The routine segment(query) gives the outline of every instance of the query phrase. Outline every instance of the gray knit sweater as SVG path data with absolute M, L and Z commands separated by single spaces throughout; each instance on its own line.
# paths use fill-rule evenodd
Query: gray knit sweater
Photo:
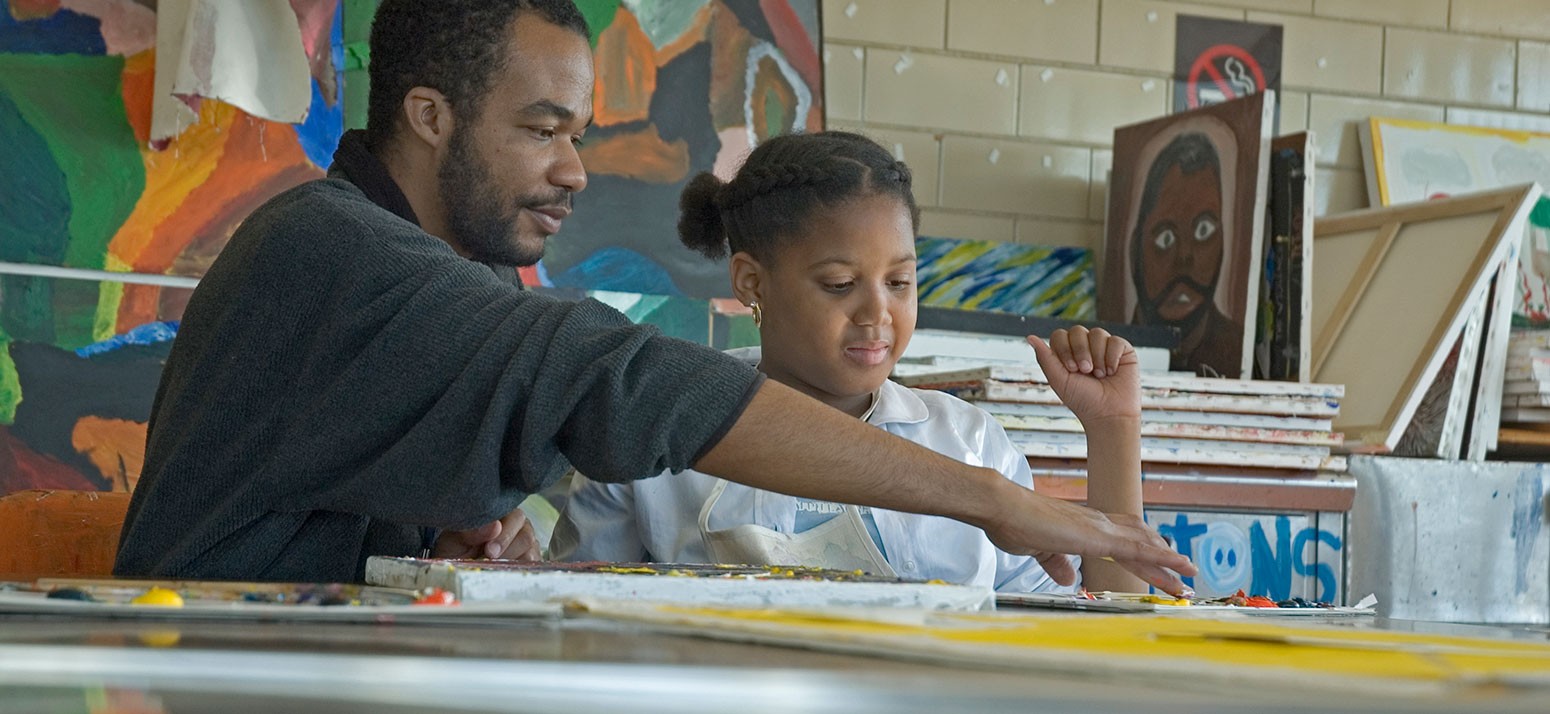
M 459 257 L 446 244 L 371 200 L 352 182 L 333 178 L 302 185 L 269 201 L 243 224 L 193 294 L 155 398 L 144 469 L 123 528 L 115 574 L 133 576 L 310 581 L 359 581 L 368 555 L 416 555 L 436 529 L 467 529 L 494 520 L 561 475 L 569 462 L 595 479 L 624 481 L 688 467 L 725 434 L 762 379 L 748 366 L 708 348 L 662 336 L 596 301 L 567 302 L 521 290 L 488 267 Z

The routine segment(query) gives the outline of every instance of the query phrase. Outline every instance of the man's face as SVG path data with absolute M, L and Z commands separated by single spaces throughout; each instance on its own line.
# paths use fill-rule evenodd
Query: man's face
M 593 72 L 589 40 L 528 12 L 514 20 L 504 66 L 497 69 L 477 114 L 470 118 L 459 115 L 438 173 L 440 193 L 453 243 L 472 259 L 491 264 L 530 266 L 542 258 L 546 239 L 560 230 L 562 220 L 571 212 L 573 194 L 585 189 L 587 178 L 578 153 L 579 141 L 592 120 Z
M 1221 195 L 1220 176 L 1216 167 L 1208 166 L 1187 174 L 1177 165 L 1164 174 L 1156 205 L 1142 220 L 1140 260 L 1141 264 L 1140 299 L 1165 322 L 1182 322 L 1211 304 L 1223 258 L 1224 237 L 1221 222 Z

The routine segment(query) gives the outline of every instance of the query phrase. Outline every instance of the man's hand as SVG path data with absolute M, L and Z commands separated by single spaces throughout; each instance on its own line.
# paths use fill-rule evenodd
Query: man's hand
M 534 531 L 524 512 L 519 509 L 515 509 L 503 518 L 474 529 L 443 532 L 437 540 L 432 551 L 432 557 L 440 559 L 472 559 L 483 558 L 525 561 L 537 561 L 541 559 L 541 549 Z
M 1052 579 L 1065 586 L 1076 582 L 1077 572 L 1065 554 L 1076 554 L 1088 559 L 1109 558 L 1160 590 L 1179 596 L 1187 590 L 1179 575 L 1194 576 L 1198 571 L 1189 560 L 1175 551 L 1149 526 L 1138 517 L 1127 515 L 1106 515 L 1098 511 L 1041 495 L 1005 480 L 1010 487 L 1000 503 L 1005 504 L 989 522 L 980 524 L 992 542 L 1008 553 L 1030 555 L 1038 559 Z
M 1034 335 L 1027 338 L 1050 385 L 1066 406 L 1086 425 L 1096 425 L 1113 418 L 1136 419 L 1140 416 L 1140 385 L 1138 356 L 1129 342 L 1100 328 L 1091 330 L 1078 326 L 1068 330 L 1055 330 L 1047 344 Z

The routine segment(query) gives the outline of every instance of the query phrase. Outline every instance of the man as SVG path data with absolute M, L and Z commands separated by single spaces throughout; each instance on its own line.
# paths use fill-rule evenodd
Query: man
M 517 502 L 558 478 L 569 462 L 598 480 L 627 480 L 692 467 L 752 486 L 826 500 L 945 515 L 981 527 L 1009 553 L 1039 553 L 1052 577 L 1067 583 L 1076 575 L 1063 553 L 1112 558 L 1172 593 L 1194 568 L 1136 518 L 1111 518 L 1018 488 L 992 470 L 967 466 L 886 434 L 760 376 L 753 369 L 717 352 L 660 336 L 595 301 L 563 302 L 521 291 L 511 265 L 536 262 L 587 181 L 576 148 L 590 121 L 593 81 L 587 25 L 568 0 L 385 0 L 373 25 L 369 129 L 343 139 L 330 178 L 293 189 L 254 211 L 209 271 L 188 307 L 153 409 L 145 467 L 126 521 L 115 571 L 122 575 L 290 580 L 359 580 L 369 555 L 522 554 Z
M 1178 327 L 1181 335 L 1180 347 L 1174 353 L 1173 369 L 1238 377 L 1241 371 L 1243 327 L 1220 312 L 1215 302 L 1224 256 L 1221 173 L 1218 155 L 1207 136 L 1197 133 L 1183 133 L 1166 145 L 1149 169 L 1132 238 L 1130 262 L 1138 302 L 1132 323 Z

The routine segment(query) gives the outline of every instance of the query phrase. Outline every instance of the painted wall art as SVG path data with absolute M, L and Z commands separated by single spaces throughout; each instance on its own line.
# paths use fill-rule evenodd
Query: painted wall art
M 193 280 L 203 274 L 243 218 L 265 200 L 294 185 L 323 175 L 344 127 L 337 80 L 342 54 L 338 0 L 294 0 L 312 74 L 310 106 L 304 122 L 289 124 L 259 119 L 222 101 L 204 100 L 165 146 L 151 147 L 158 16 L 150 4 L 127 0 L 0 0 L 0 291 L 0 494 L 25 488 L 129 489 L 137 478 L 152 397 Z M 123 281 L 105 280 L 94 270 L 128 274 Z M 58 270 L 82 271 L 79 277 L 39 274 Z
M 1012 313 L 1022 315 L 1090 321 L 1096 314 L 1094 269 L 1091 251 L 1083 248 L 1021 245 L 991 241 L 921 237 L 916 240 L 919 303 L 924 306 Z
M 1550 134 L 1419 121 L 1372 117 L 1359 128 L 1366 161 L 1368 192 L 1382 207 L 1534 182 L 1550 187 Z M 1514 327 L 1550 328 L 1550 210 L 1550 198 L 1542 198 L 1531 213 L 1519 252 L 1518 293 L 1512 319 Z
M 1274 114 L 1274 93 L 1267 91 L 1232 101 L 1116 129 L 1105 245 L 1106 257 L 1103 278 L 1099 286 L 1098 315 L 1101 320 L 1178 328 L 1182 342 L 1174 353 L 1172 369 L 1233 378 L 1251 375 L 1254 342 L 1253 317 L 1257 313 L 1271 136 Z
M 709 298 L 731 296 L 725 263 L 710 262 L 677 242 L 678 196 L 694 174 L 710 170 L 730 179 L 746 154 L 764 138 L 794 131 L 815 131 L 823 129 L 822 82 L 818 0 L 578 0 L 592 30 L 597 81 L 594 100 L 595 123 L 581 152 L 589 174 L 589 186 L 575 198 L 576 210 L 561 233 L 550 240 L 544 261 L 522 272 L 525 283 L 532 285 Z

